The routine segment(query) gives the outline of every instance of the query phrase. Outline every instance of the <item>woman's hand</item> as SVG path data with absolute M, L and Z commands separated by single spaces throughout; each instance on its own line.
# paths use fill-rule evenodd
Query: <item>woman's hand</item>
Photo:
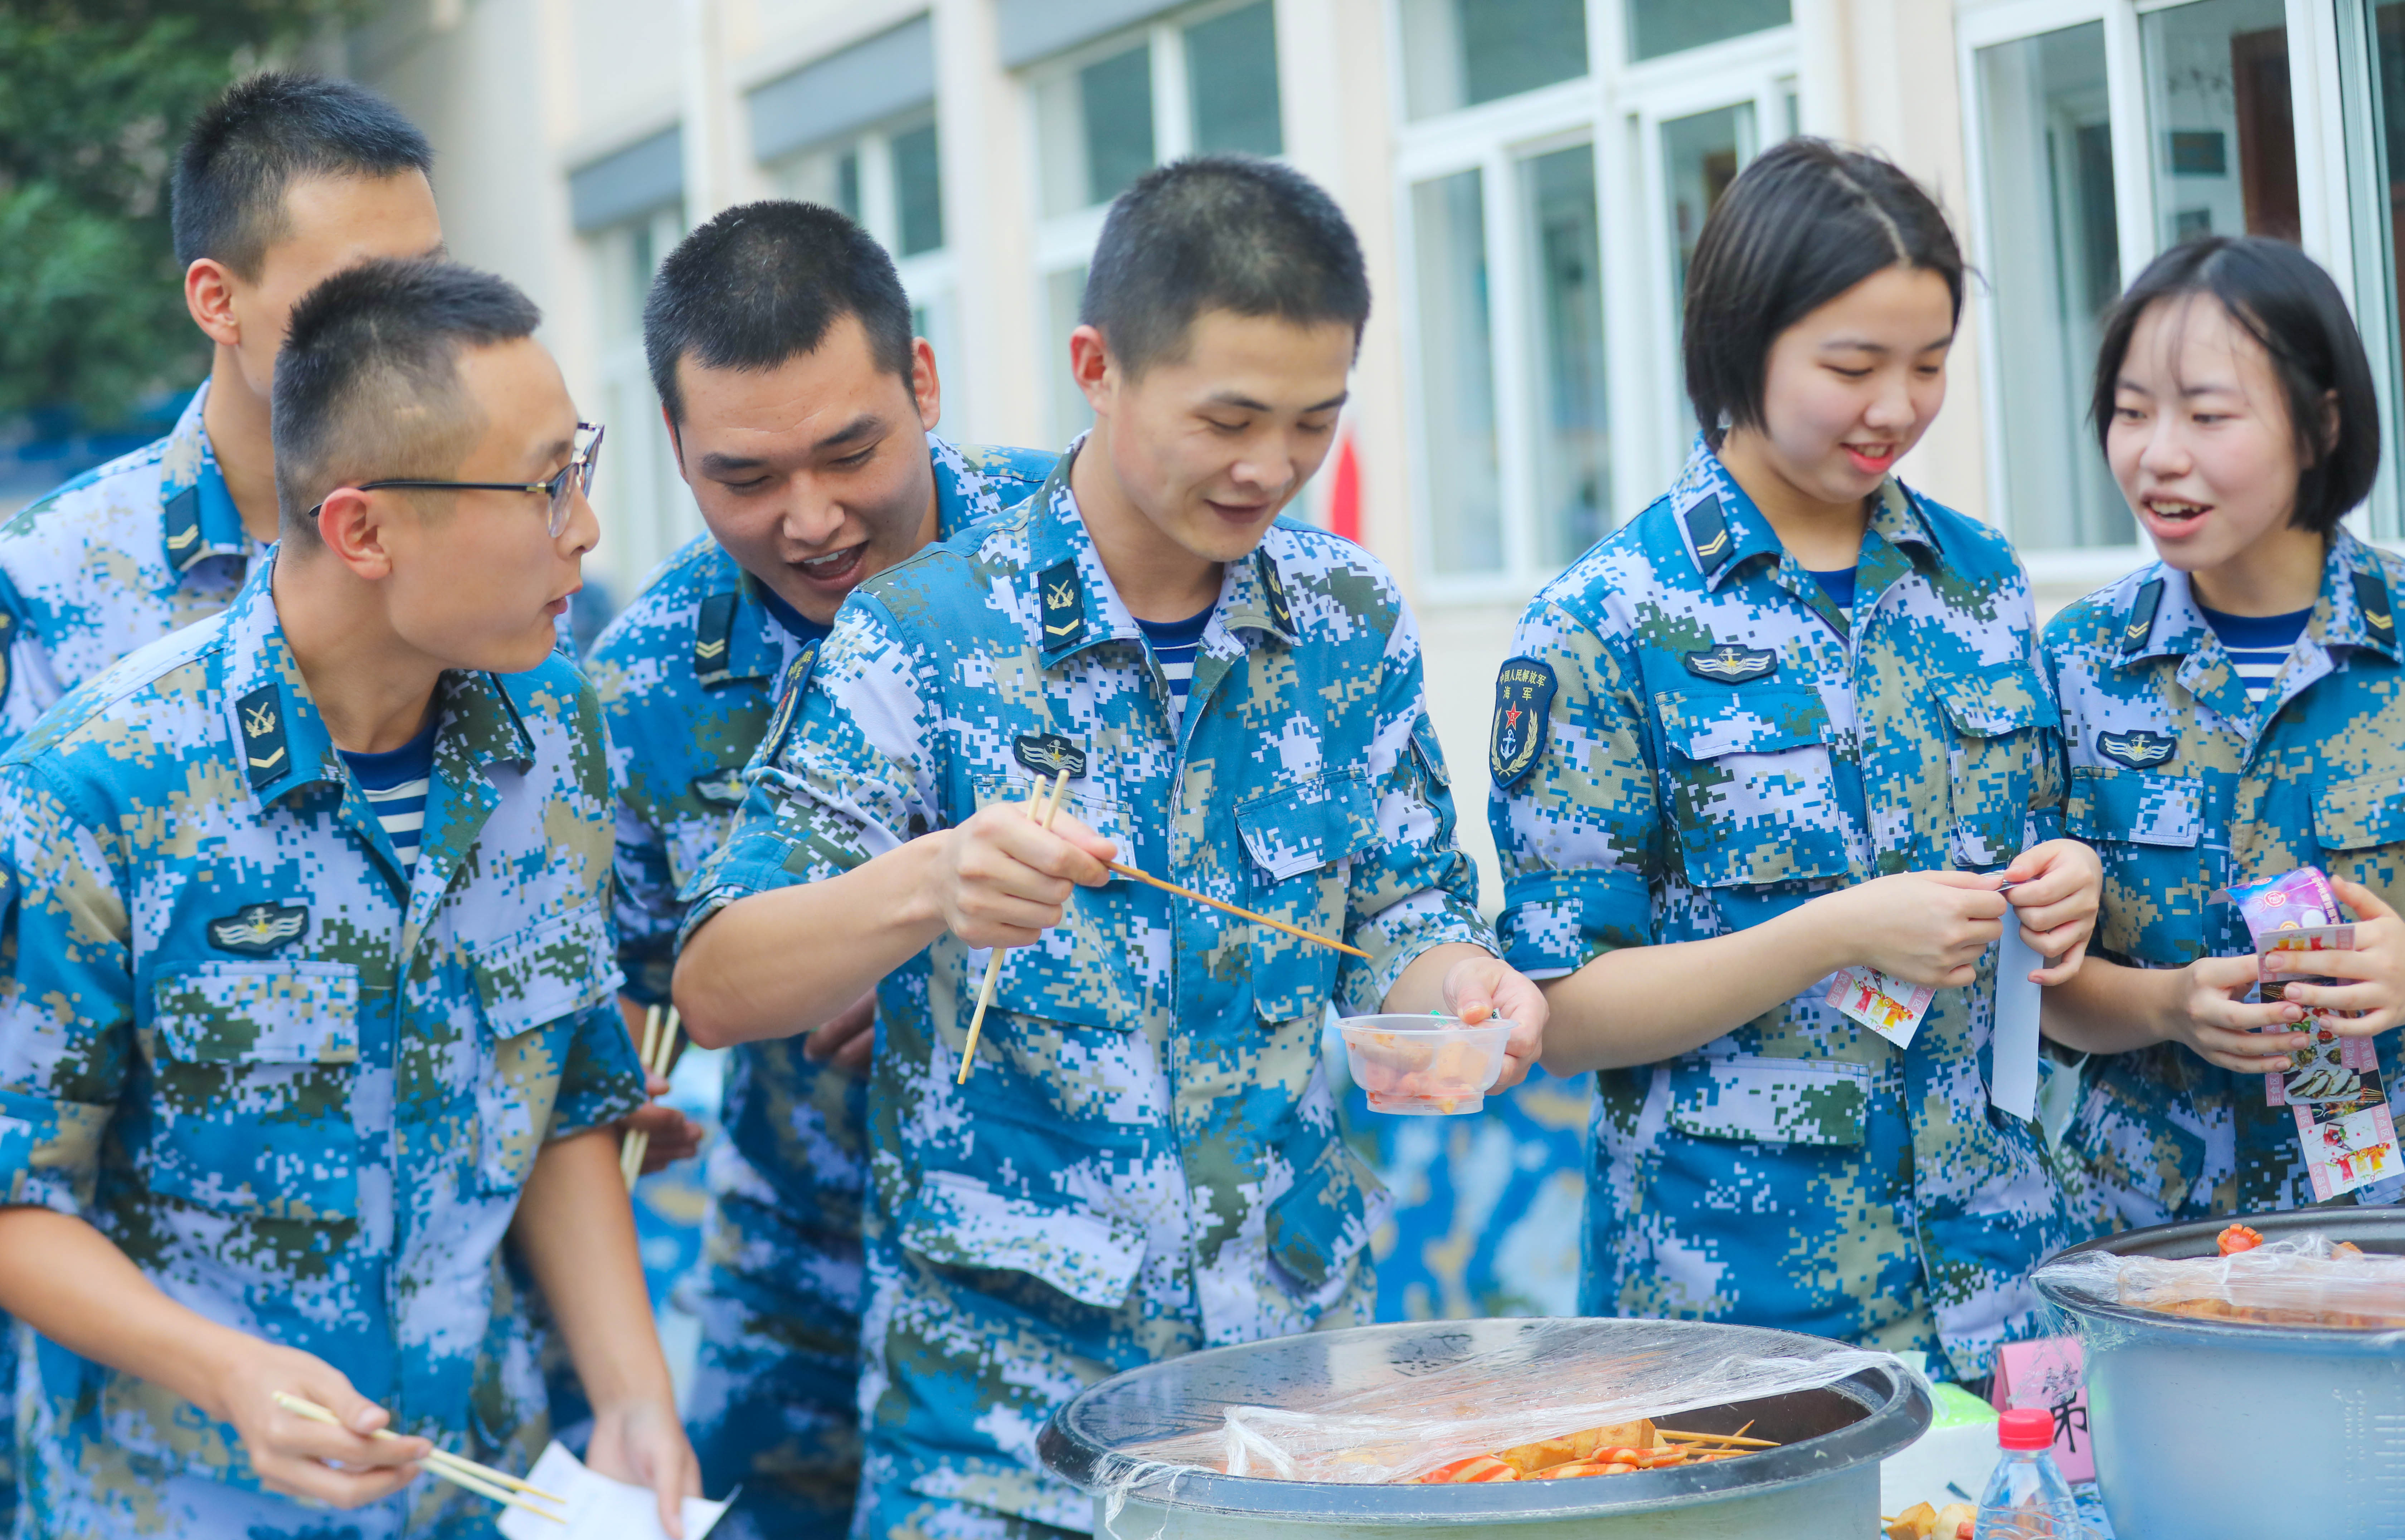
M 1835 940 L 1838 966 L 1864 964 L 1903 981 L 1937 987 L 1959 987 L 1974 983 L 1981 957 L 2002 936 L 2001 919 L 2010 906 L 1998 889 L 2003 877 L 1996 874 L 1938 871 L 1898 873 L 1815 898 L 1807 907 L 1825 921 Z
M 672 1540 L 682 1540 L 682 1500 L 702 1494 L 697 1461 L 672 1406 L 646 1399 L 597 1407 L 586 1463 L 590 1469 L 613 1479 L 649 1488 L 655 1493 L 660 1521 Z
M 1441 993 L 1446 1010 L 1470 1027 L 1498 1017 L 1512 1023 L 1514 1029 L 1506 1044 L 1506 1063 L 1492 1091 L 1505 1090 L 1521 1084 L 1540 1056 L 1550 1006 L 1537 985 L 1498 959 L 1482 953 L 1455 961 L 1444 973 Z
M 811 1063 L 830 1064 L 854 1074 L 865 1072 L 873 1058 L 876 993 L 872 990 L 806 1037 L 803 1046 L 804 1057 Z
M 2046 986 L 2062 984 L 2077 973 L 2101 909 L 2102 864 L 2097 852 L 2082 841 L 2060 838 L 2032 847 L 2012 861 L 2003 875 L 2014 886 L 2006 897 L 2018 916 L 2023 942 L 2048 964 L 2030 974 L 2032 981 Z
M 2353 949 L 2335 951 L 2273 951 L 2264 958 L 2264 968 L 2292 974 L 2325 975 L 2342 982 L 2332 985 L 2285 984 L 2285 998 L 2315 1015 L 2316 1023 L 2344 1036 L 2371 1036 L 2405 1022 L 2405 920 L 2372 889 L 2350 880 L 2332 878 L 2332 888 L 2356 915 Z
M 406 1487 L 419 1473 L 416 1463 L 430 1453 L 431 1444 L 420 1437 L 376 1438 L 390 1420 L 387 1411 L 359 1394 L 344 1374 L 312 1354 L 228 1331 L 225 1355 L 211 1381 L 208 1412 L 233 1425 L 260 1483 L 272 1491 L 347 1509 L 376 1502 Z M 274 1399 L 281 1393 L 327 1407 L 341 1421 L 338 1427 L 285 1410 Z
M 2311 1034 L 2294 1029 L 2306 1015 L 2301 1005 L 2286 1001 L 2250 1004 L 2243 999 L 2259 980 L 2257 958 L 2250 956 L 2199 959 L 2183 971 L 2182 988 L 2164 1033 L 2215 1065 L 2243 1074 L 2283 1072 L 2290 1067 L 2290 1052 L 2309 1045 Z M 2285 1032 L 2262 1032 L 2267 1028 L 2291 1029 Z M 2311 953 L 2316 960 L 2339 954 Z

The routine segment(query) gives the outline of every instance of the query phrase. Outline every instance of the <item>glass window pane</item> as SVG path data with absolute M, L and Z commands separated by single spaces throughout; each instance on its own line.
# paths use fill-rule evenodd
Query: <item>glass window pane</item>
M 1044 375 L 1052 382 L 1050 407 L 1052 441 L 1064 447 L 1072 438 L 1092 426 L 1091 408 L 1071 375 L 1068 341 L 1076 325 L 1088 269 L 1082 265 L 1050 273 L 1046 280 L 1047 314 L 1049 344 Z
M 893 136 L 891 143 L 900 256 L 910 256 L 940 248 L 944 242 L 936 126 L 931 122 Z
M 2015 541 L 2030 549 L 2135 543 L 2135 525 L 2092 438 L 2086 413 L 2101 322 L 2120 287 L 2103 23 L 2092 22 L 1981 49 L 1977 61 L 1985 138 L 1990 301 L 1994 307 L 2007 527 Z
M 1594 149 L 1582 145 L 1521 161 L 1521 193 L 1531 272 L 1528 352 L 1536 375 L 1531 395 L 1540 413 L 1535 449 L 1540 561 L 1549 568 L 1566 566 L 1606 532 L 1610 464 L 1606 408 L 1603 310 Z
M 1085 205 L 1107 203 L 1155 163 L 1155 150 L 1150 50 L 1146 43 L 1080 69 L 1077 80 L 1086 176 Z
M 1672 261 L 1669 337 L 1680 335 L 1685 273 L 1708 215 L 1755 149 L 1752 104 L 1739 103 L 1661 124 L 1662 148 Z M 1683 459 L 1687 439 L 1697 429 L 1681 394 L 1681 441 L 1674 450 Z
M 1625 0 L 1631 59 L 1642 60 L 1786 24 L 1791 21 L 1790 0 Z
M 1450 111 L 1572 78 L 1588 72 L 1584 0 L 1404 0 L 1401 7 L 1408 114 L 1414 118 Z
M 1283 153 L 1273 7 L 1270 0 L 1259 2 L 1187 29 L 1184 39 L 1188 89 L 1193 117 L 1193 147 L 1198 153 L 1239 151 L 1270 157 Z
M 2157 208 L 2164 245 L 2206 232 L 2258 234 L 2298 242 L 2300 225 L 2284 0 L 2201 0 L 2142 17 L 2142 37 L 2148 94 Z
M 1442 577 L 1497 571 L 1502 567 L 1499 474 L 1481 172 L 1470 170 L 1414 186 L 1413 200 L 1425 444 L 1428 466 L 1428 490 L 1434 572 Z
M 2374 0 L 2370 6 L 2371 78 L 2373 134 L 2366 157 L 2371 167 L 2370 196 L 2356 195 L 2355 216 L 2358 237 L 2372 272 L 2383 275 L 2388 306 L 2386 348 L 2370 348 L 2375 366 L 2385 375 L 2385 400 L 2394 404 L 2405 381 L 2405 263 L 2399 262 L 2400 249 L 2405 249 L 2405 0 Z M 2393 502 L 2385 496 L 2374 499 L 2371 532 L 2392 539 L 2397 536 Z M 2366 296 L 2358 314 L 2369 315 L 2378 311 Z M 2390 443 L 2396 443 L 2394 412 L 2389 418 Z

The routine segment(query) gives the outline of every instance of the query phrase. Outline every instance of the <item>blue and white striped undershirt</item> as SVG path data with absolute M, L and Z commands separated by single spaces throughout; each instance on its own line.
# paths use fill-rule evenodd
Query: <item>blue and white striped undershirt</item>
M 2199 605 L 2200 612 L 2215 634 L 2253 704 L 2260 706 L 2268 697 L 2312 612 L 2310 608 L 2285 614 L 2262 617 L 2231 615 Z
M 1173 720 L 1182 724 L 1182 718 L 1201 642 L 1216 605 L 1187 620 L 1175 622 L 1137 621 L 1150 645 L 1171 692 Z
M 405 871 L 413 869 L 420 848 L 439 715 L 429 708 L 425 727 L 411 740 L 397 749 L 382 752 L 339 751 L 381 824 Z

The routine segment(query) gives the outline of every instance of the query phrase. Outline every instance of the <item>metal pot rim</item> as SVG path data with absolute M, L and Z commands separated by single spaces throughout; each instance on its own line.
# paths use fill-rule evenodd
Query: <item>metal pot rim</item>
M 2223 1337 L 2265 1347 L 2316 1346 L 2329 1351 L 2405 1344 L 2405 1330 L 2390 1327 L 2327 1327 L 2190 1317 L 2096 1297 L 2043 1276 L 2046 1264 L 2093 1253 L 2172 1257 L 2215 1255 L 2218 1233 L 2232 1224 L 2244 1224 L 2272 1239 L 2282 1233 L 2396 1227 L 2398 1216 L 2377 1211 L 2305 1209 L 2243 1216 L 2222 1216 L 2146 1227 L 2099 1238 L 2064 1249 L 2033 1271 L 2032 1281 L 2050 1304 L 2079 1317 L 2099 1319 L 2164 1333 Z
M 1910 1376 L 1866 1368 L 1821 1387 L 1864 1407 L 1865 1415 L 1838 1429 L 1736 1461 L 1582 1480 L 1429 1486 L 1403 1483 L 1315 1483 L 1231 1476 L 1198 1468 L 1169 1472 L 1127 1490 L 1133 1501 L 1181 1510 L 1307 1522 L 1370 1522 L 1397 1519 L 1428 1525 L 1534 1522 L 1621 1515 L 1701 1505 L 1794 1487 L 1883 1459 L 1916 1440 L 1927 1428 L 1935 1409 L 1925 1389 Z M 1038 1435 L 1038 1455 L 1047 1466 L 1090 1493 L 1098 1491 L 1093 1476 L 1112 1455 L 1063 1426 L 1068 1414 L 1096 1385 L 1056 1413 Z M 1405 1323 L 1322 1334 L 1328 1338 L 1422 1330 L 1435 1323 Z M 1250 1344 L 1205 1351 L 1240 1353 Z

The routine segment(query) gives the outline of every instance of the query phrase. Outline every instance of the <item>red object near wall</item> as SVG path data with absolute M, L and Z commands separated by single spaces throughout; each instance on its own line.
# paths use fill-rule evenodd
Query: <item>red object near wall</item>
M 1329 528 L 1335 534 L 1357 542 L 1360 541 L 1359 470 L 1354 438 L 1349 429 L 1342 434 L 1338 444 L 1328 502 Z

